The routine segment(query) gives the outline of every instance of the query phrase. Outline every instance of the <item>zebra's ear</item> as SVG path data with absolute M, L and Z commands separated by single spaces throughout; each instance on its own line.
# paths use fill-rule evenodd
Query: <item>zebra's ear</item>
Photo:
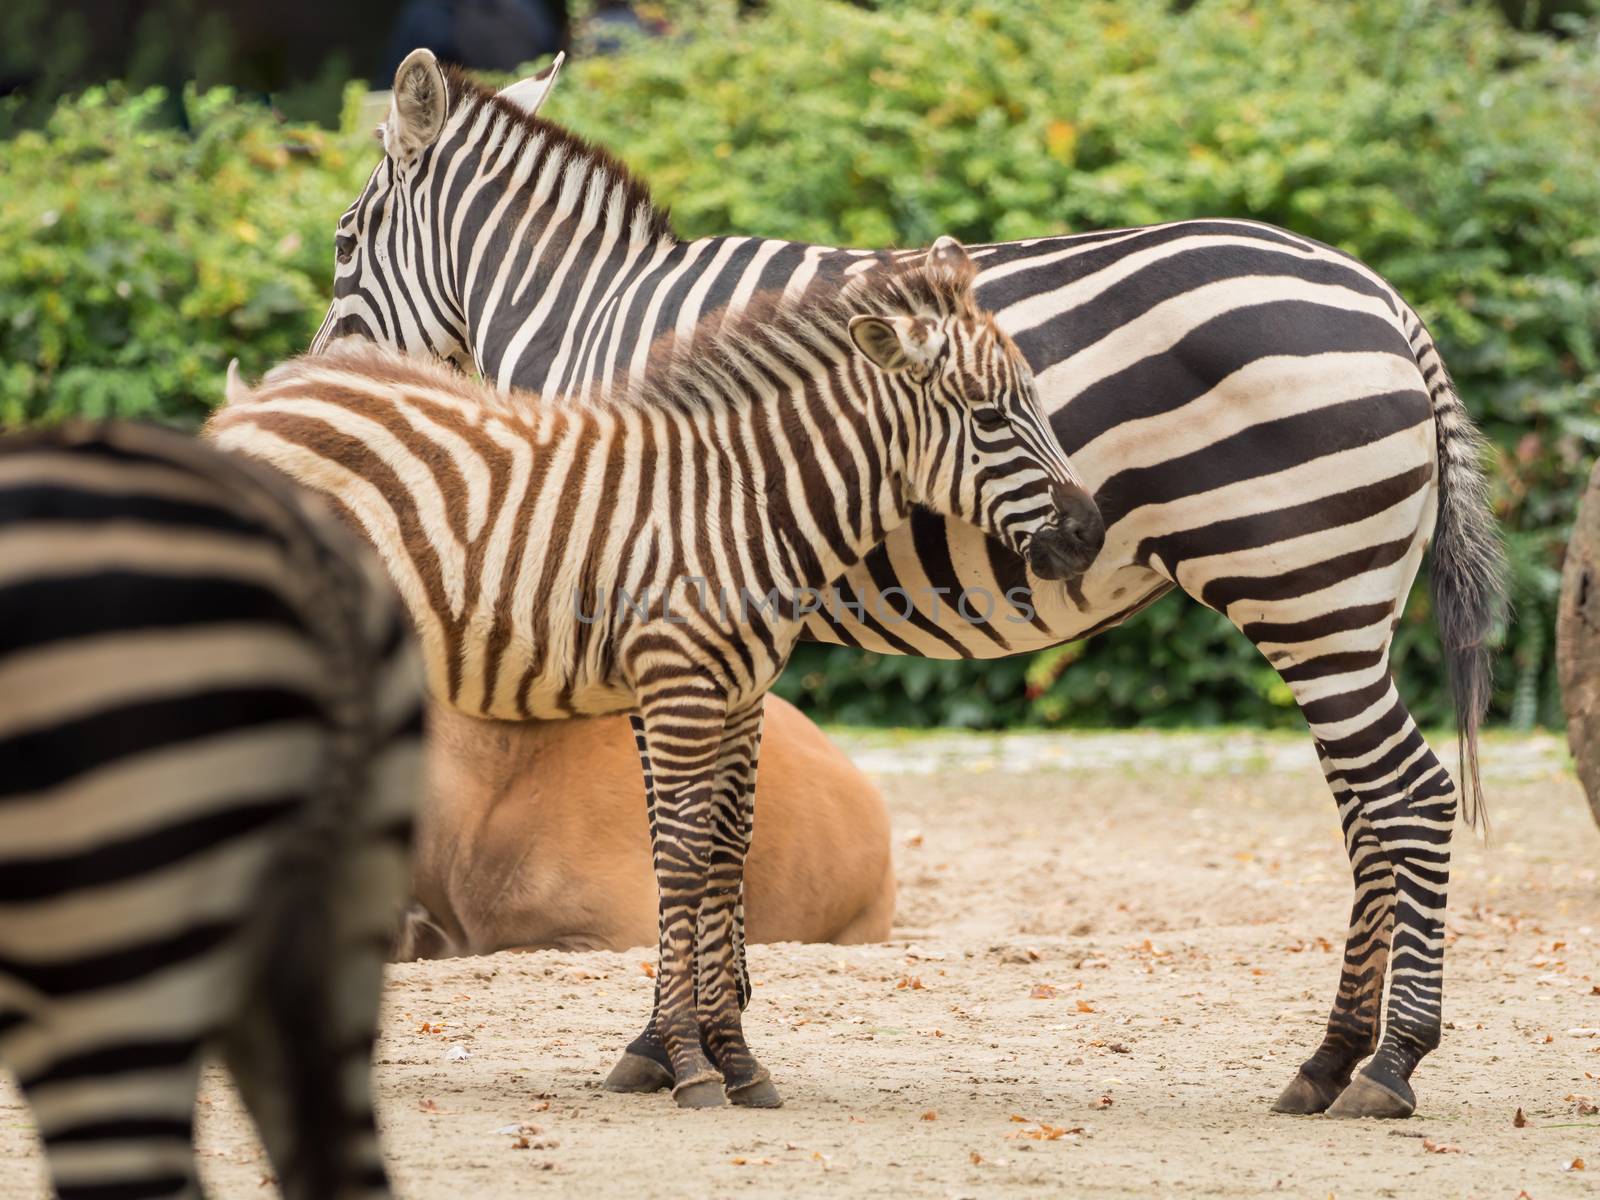
M 859 315 L 851 318 L 848 325 L 851 338 L 858 350 L 870 361 L 886 372 L 897 373 L 914 367 L 927 368 L 931 366 L 943 339 L 927 320 L 901 315 L 887 317 Z
M 447 113 L 447 96 L 443 72 L 433 53 L 426 49 L 417 49 L 407 56 L 396 71 L 388 117 L 382 128 L 382 137 L 386 153 L 398 163 L 407 163 L 434 142 L 442 129 Z
M 534 116 L 547 99 L 555 83 L 564 62 L 565 52 L 558 52 L 550 65 L 534 75 L 507 86 L 498 93 L 499 97 L 519 107 L 529 116 Z
M 961 284 L 969 284 L 976 275 L 976 268 L 963 246 L 955 238 L 942 234 L 930 247 L 927 254 L 928 265 L 951 272 Z

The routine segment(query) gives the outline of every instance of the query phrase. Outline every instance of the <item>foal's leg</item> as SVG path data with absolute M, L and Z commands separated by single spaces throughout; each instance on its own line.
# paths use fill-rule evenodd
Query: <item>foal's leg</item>
M 658 978 L 650 1019 L 609 1073 L 603 1087 L 613 1092 L 652 1092 L 673 1086 L 672 1064 L 655 1025 L 661 997 Z M 732 937 L 736 955 L 739 1008 L 748 1008 L 751 992 L 745 956 L 745 919 L 742 869 L 734 914 Z M 747 854 L 753 825 L 755 752 L 734 753 L 734 763 L 748 763 L 748 786 L 733 801 L 738 807 L 742 833 L 742 854 Z M 652 842 L 657 830 L 656 797 L 642 717 L 635 713 L 630 719 L 642 764 Z M 713 837 L 731 845 L 733 832 L 722 813 L 729 793 L 723 782 L 730 777 L 721 769 L 713 812 Z M 760 1088 L 731 1097 L 737 1103 L 754 1106 L 765 1093 Z M 726 761 L 730 748 L 725 743 L 718 762 Z M 759 728 L 756 734 L 757 751 L 759 746 Z
M 679 684 L 658 696 L 640 698 L 646 746 L 656 799 L 652 833 L 653 855 L 660 896 L 660 938 L 654 1029 L 664 1047 L 672 1073 L 674 1098 L 681 1107 L 708 1107 L 725 1103 L 721 1078 L 702 1047 L 697 992 L 699 926 L 710 866 L 712 797 L 726 708 L 720 694 Z
M 750 1107 L 778 1107 L 782 1102 L 766 1071 L 751 1054 L 742 1031 L 742 1009 L 749 1003 L 750 987 L 745 959 L 742 903 L 744 870 L 753 828 L 754 798 L 763 710 L 761 699 L 728 716 L 720 749 L 712 813 L 712 849 L 706 901 L 701 910 L 699 932 L 699 996 L 702 1034 L 710 1055 L 723 1073 L 729 1100 Z
M 612 1069 L 603 1085 L 606 1090 L 617 1092 L 653 1092 L 673 1086 L 672 1064 L 656 1027 L 660 1004 L 660 979 L 658 974 L 650 1017 L 643 1032 L 634 1039 Z M 658 832 L 657 797 L 646 737 L 644 718 L 635 711 L 630 720 L 642 767 L 651 842 L 654 847 Z M 658 908 L 658 940 L 665 940 L 665 931 L 661 926 Z

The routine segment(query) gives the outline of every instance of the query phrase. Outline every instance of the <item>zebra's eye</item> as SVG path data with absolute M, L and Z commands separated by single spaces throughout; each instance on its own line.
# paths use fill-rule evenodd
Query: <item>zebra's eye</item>
M 992 405 L 974 409 L 973 418 L 975 423 L 979 428 L 989 432 L 997 432 L 1006 426 L 1007 420 L 1004 414 Z
M 336 259 L 339 264 L 349 264 L 354 254 L 356 240 L 353 235 L 341 234 L 335 238 Z

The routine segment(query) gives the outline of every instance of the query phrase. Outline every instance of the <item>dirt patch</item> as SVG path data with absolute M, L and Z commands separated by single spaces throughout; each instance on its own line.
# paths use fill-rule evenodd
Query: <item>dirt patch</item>
M 1304 745 L 1266 737 L 1058 737 L 1042 739 L 849 740 L 878 776 L 892 808 L 902 893 L 896 943 L 872 947 L 758 946 L 751 953 L 758 993 L 746 1027 L 788 1101 L 780 1112 L 678 1112 L 667 1098 L 603 1094 L 598 1081 L 646 1014 L 652 952 L 518 955 L 400 965 L 390 979 L 378 1078 L 382 1121 L 399 1194 L 418 1200 L 605 1193 L 636 1196 L 829 1195 L 999 1196 L 1091 1191 L 1097 1195 L 1369 1195 L 1592 1196 L 1600 1185 L 1600 1118 L 1584 1109 L 1600 1097 L 1600 837 L 1554 739 L 1494 739 L 1485 754 L 1495 835 L 1487 850 L 1459 831 L 1451 912 L 1444 1044 L 1416 1074 L 1419 1116 L 1399 1124 L 1272 1116 L 1267 1107 L 1319 1036 L 1334 984 L 1350 889 L 1332 803 Z M 202 1167 L 214 1196 L 258 1196 L 266 1166 L 229 1089 L 213 1075 L 202 1103 Z M 0 1194 L 43 1194 L 27 1115 L 10 1089 L 0 1091 Z

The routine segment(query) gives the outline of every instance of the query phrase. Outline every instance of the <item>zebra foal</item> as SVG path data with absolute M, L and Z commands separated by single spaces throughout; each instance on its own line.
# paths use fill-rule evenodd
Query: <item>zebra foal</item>
M 308 1200 L 388 1196 L 367 1077 L 386 938 L 403 902 L 420 744 L 420 669 L 405 613 L 373 556 L 273 472 L 172 432 L 129 425 L 76 426 L 0 439 L 0 1060 L 15 1072 L 39 1126 L 54 1188 L 63 1200 L 198 1196 L 191 1128 L 202 1055 L 218 1049 L 255 1120 L 286 1197 Z
M 874 275 L 808 304 L 765 303 L 656 360 L 637 386 L 589 406 L 496 392 L 439 365 L 348 342 L 275 370 L 251 393 L 236 386 L 207 429 L 223 446 L 259 457 L 327 495 L 379 547 L 420 629 L 433 694 L 471 716 L 521 719 L 636 710 L 661 904 L 657 1013 L 653 1024 L 683 1106 L 735 1103 L 774 1107 L 779 1096 L 743 1038 L 739 894 L 751 823 L 763 696 L 788 660 L 811 600 L 921 504 L 977 523 L 1052 580 L 1079 573 L 1099 547 L 1099 517 L 1043 421 L 1029 372 L 1014 346 L 973 303 L 968 256 L 947 238 L 917 267 Z

